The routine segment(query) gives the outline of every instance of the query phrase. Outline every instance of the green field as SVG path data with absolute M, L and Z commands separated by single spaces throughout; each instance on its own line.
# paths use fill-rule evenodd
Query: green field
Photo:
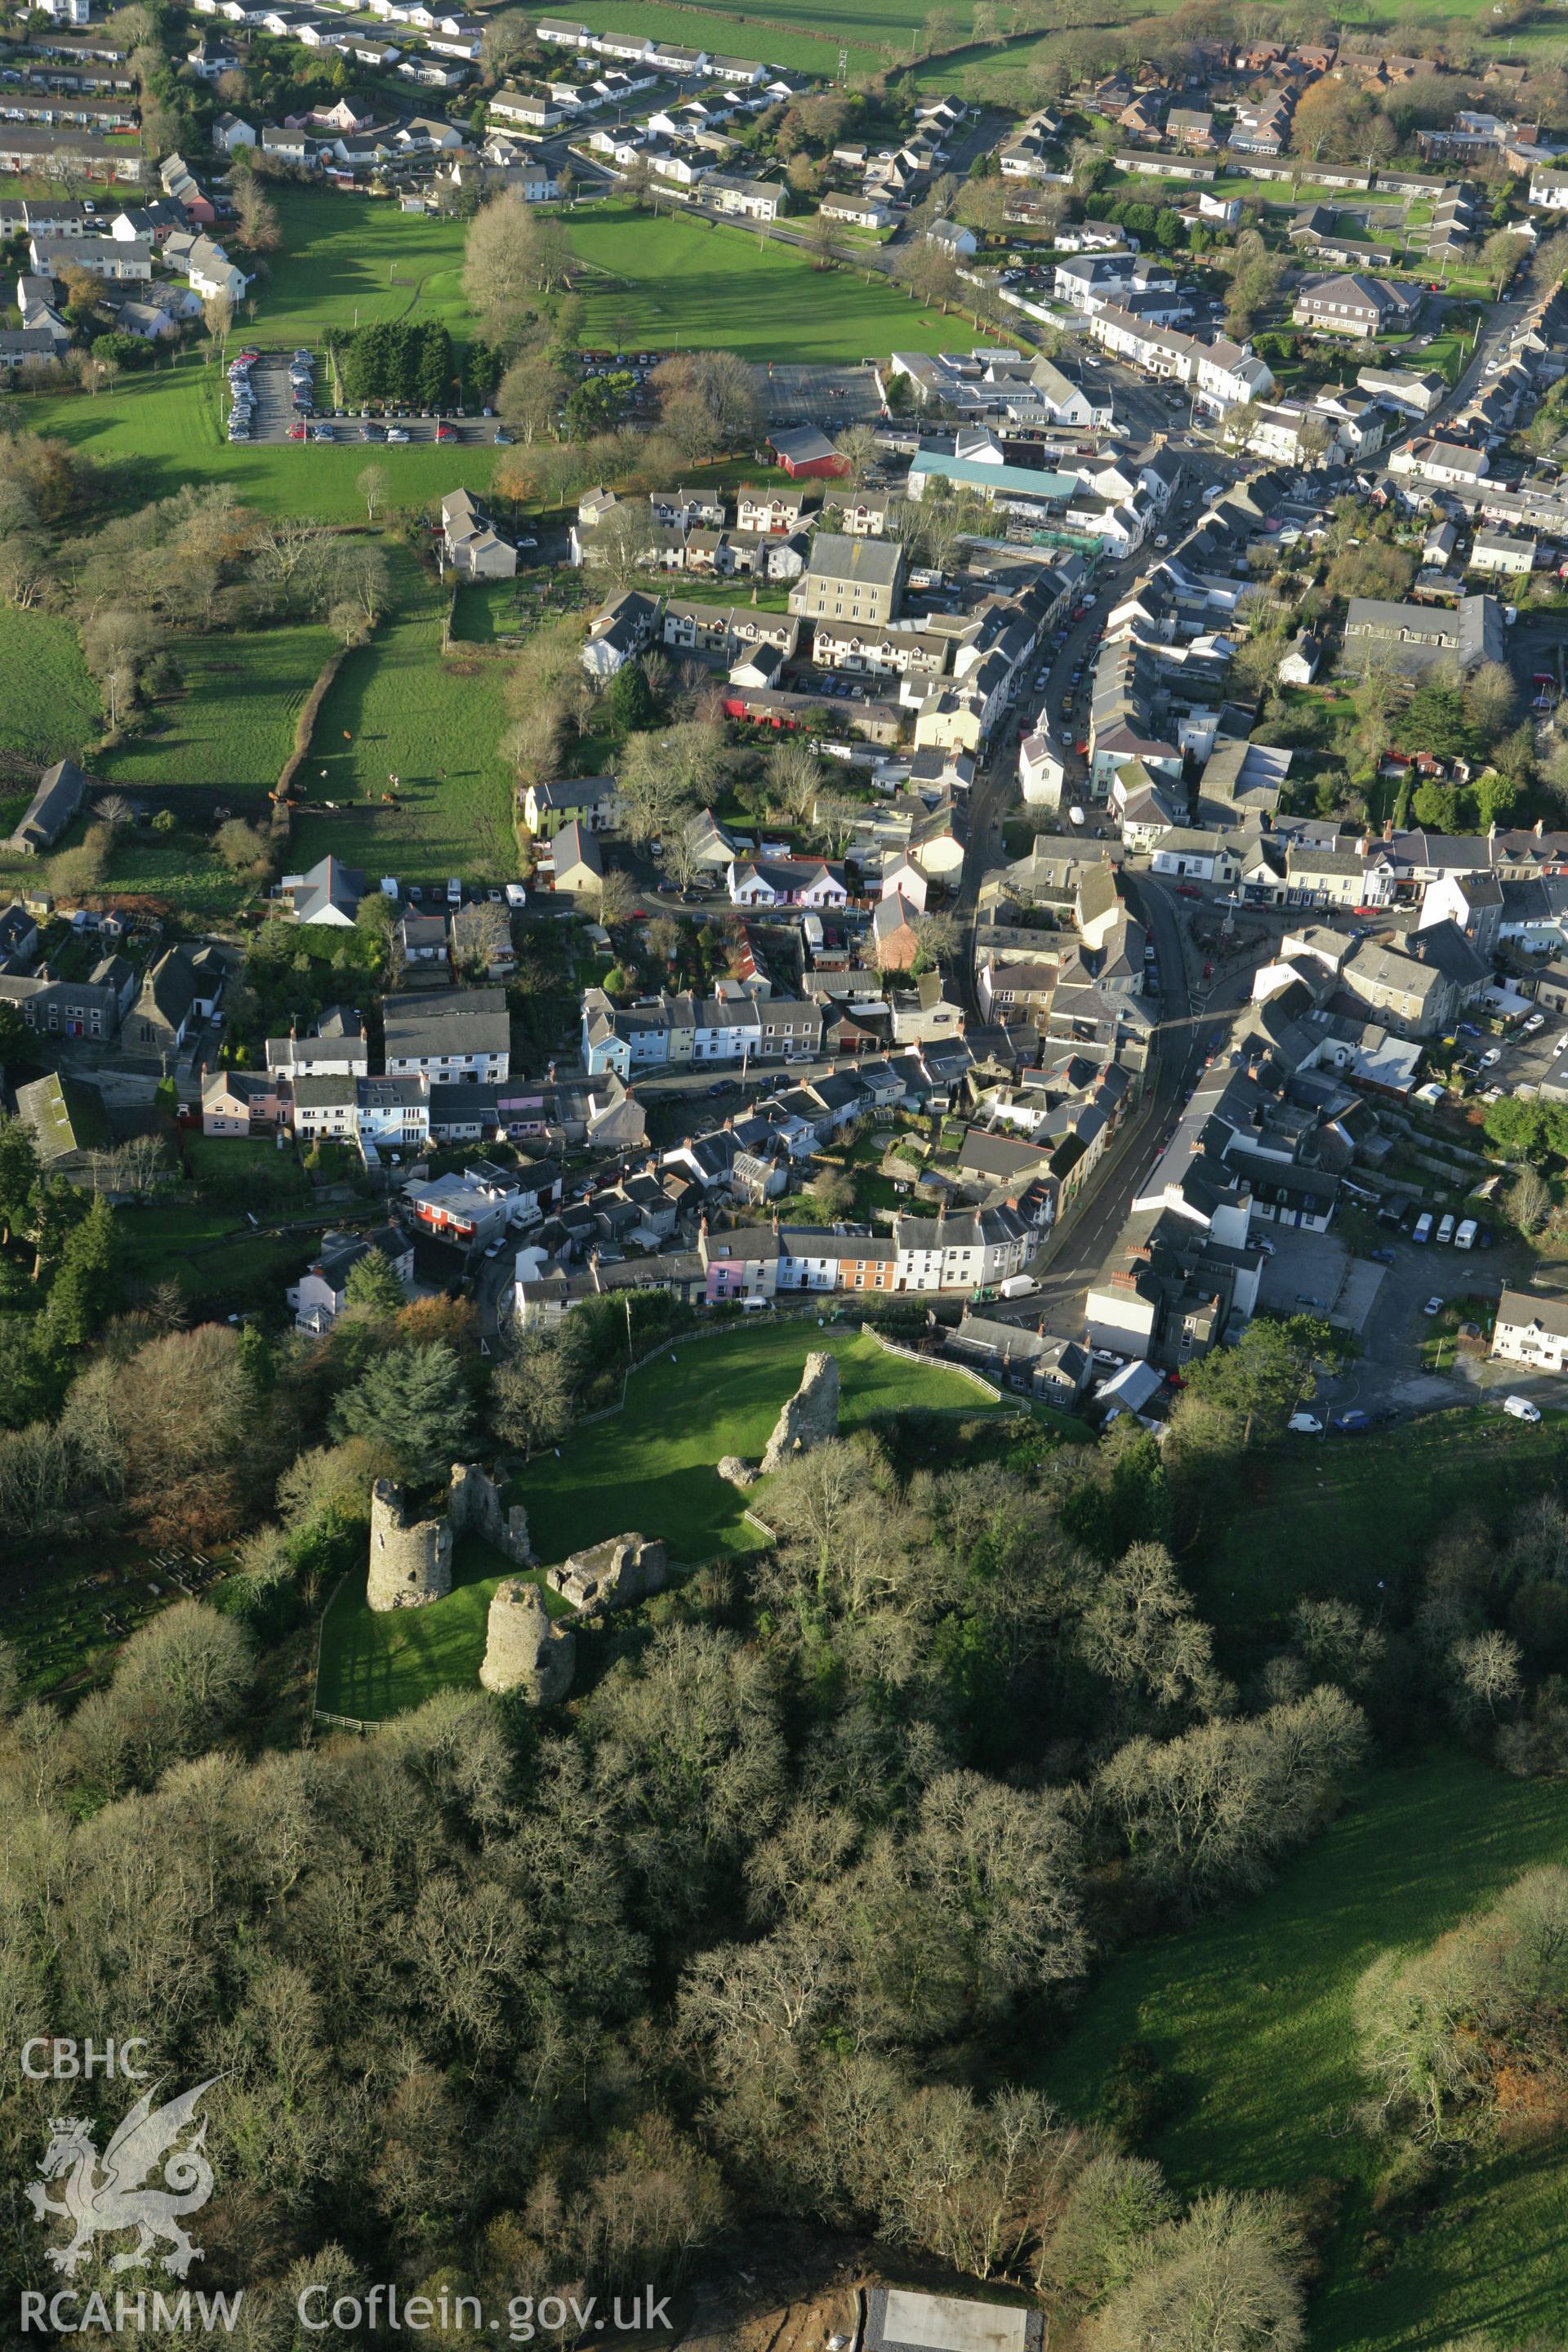
M 362 444 L 229 445 L 223 431 L 224 399 L 220 371 L 205 360 L 202 345 L 170 365 L 121 380 L 111 393 L 30 395 L 17 403 L 21 422 L 37 432 L 61 435 L 91 457 L 121 470 L 121 503 L 128 509 L 172 493 L 186 481 L 224 484 L 247 504 L 268 512 L 304 512 L 326 520 L 363 520 L 365 509 L 354 483 L 371 457 L 388 474 L 393 504 L 416 510 L 461 485 L 479 491 L 487 486 L 494 461 L 493 448 L 430 442 L 368 449 Z M 272 340 L 271 321 L 262 319 L 257 332 Z
M 1173 2089 L 1173 2114 L 1149 2147 L 1184 2192 L 1222 2186 L 1300 2190 L 1315 2179 L 1340 2184 L 1343 2200 L 1308 2321 L 1313 2352 L 1428 2352 L 1473 2330 L 1511 2346 L 1541 2328 L 1555 2342 L 1568 2302 L 1568 2241 L 1561 2221 L 1566 2180 L 1559 2149 L 1517 2147 L 1443 2179 L 1434 2215 L 1412 2235 L 1373 2214 L 1374 2151 L 1348 2123 L 1348 2111 L 1365 2092 L 1355 2065 L 1350 2004 L 1358 1976 L 1382 1949 L 1426 1945 L 1529 1866 L 1568 1858 L 1568 1813 L 1560 1787 L 1513 1782 L 1473 1761 L 1451 1757 L 1373 1776 L 1346 1814 L 1268 1892 L 1191 1932 L 1143 1945 L 1115 1962 L 1079 2012 L 1069 2041 L 1046 2069 L 1047 2091 L 1075 2115 L 1092 2114 L 1120 2053 L 1135 2038 L 1151 2044 Z
M 179 640 L 176 649 L 185 683 L 176 695 L 153 706 L 157 731 L 128 740 L 103 756 L 99 769 L 127 790 L 191 786 L 234 795 L 235 803 L 263 802 L 290 752 L 295 719 L 336 641 L 322 625 L 302 624 Z
M 496 747 L 505 724 L 504 665 L 439 654 L 446 593 L 406 548 L 390 542 L 391 607 L 370 645 L 348 655 L 323 702 L 301 782 L 310 798 L 343 803 L 339 814 L 301 817 L 295 828 L 293 855 L 306 866 L 328 853 L 422 881 L 503 863 L 511 871 L 510 772 Z M 399 778 L 399 805 L 383 806 L 380 799 L 394 773 Z
M 851 75 L 882 70 L 909 55 L 909 27 L 922 21 L 918 6 L 893 13 L 884 26 L 880 11 L 866 10 L 863 22 L 855 23 L 816 11 L 802 15 L 797 26 L 795 8 L 770 9 L 764 16 L 750 16 L 714 6 L 710 13 L 729 22 L 709 28 L 693 26 L 689 8 L 637 5 L 637 0 L 594 0 L 574 16 L 595 31 L 645 32 L 656 39 L 688 46 L 700 39 L 724 51 L 826 79 L 837 79 L 840 47 L 848 48 L 847 72 Z
M 82 662 L 76 629 L 65 619 L 47 614 L 0 607 L 0 745 L 45 764 L 68 753 L 77 757 L 102 729 L 98 698 Z
M 723 346 L 757 363 L 850 364 L 902 348 L 929 352 L 967 347 L 975 340 L 963 319 L 915 305 L 885 280 L 844 268 L 822 272 L 798 249 L 763 241 L 745 231 L 666 215 L 637 215 L 622 205 L 605 205 L 573 215 L 573 244 L 597 275 L 584 279 L 585 342 L 617 346 Z
M 457 336 L 470 324 L 460 285 L 465 224 L 424 214 L 403 214 L 395 202 L 331 190 L 279 184 L 268 191 L 279 212 L 283 243 L 269 258 L 270 278 L 257 295 L 257 328 L 270 342 L 317 343 L 327 330 L 405 317 L 443 320 Z
M 1323 1444 L 1286 1440 L 1258 1454 L 1244 1469 L 1241 1494 L 1194 1549 L 1190 1576 L 1201 1613 L 1244 1640 L 1275 1638 L 1299 1598 L 1340 1593 L 1376 1614 L 1382 1595 L 1418 1569 L 1436 1537 L 1459 1516 L 1473 1511 L 1499 1528 L 1549 1480 L 1563 1478 L 1568 1446 L 1560 1420 L 1531 1427 L 1491 1411 L 1431 1412 L 1385 1431 Z
M 763 1539 L 742 1521 L 750 1500 L 765 1517 L 766 1484 L 747 1496 L 718 1478 L 713 1465 L 727 1452 L 758 1458 L 811 1349 L 825 1348 L 838 1357 L 843 1381 L 842 1425 L 847 1429 L 879 1412 L 918 1406 L 967 1418 L 1001 1410 L 954 1372 L 889 1355 L 872 1339 L 844 1325 L 822 1331 L 812 1320 L 757 1320 L 710 1341 L 673 1341 L 670 1355 L 632 1377 L 626 1408 L 534 1462 L 516 1481 L 512 1496 L 527 1507 L 534 1551 L 544 1564 L 558 1562 L 574 1549 L 633 1529 L 666 1540 L 673 1561 L 692 1565 L 720 1553 L 754 1549 Z M 458 1584 L 448 1599 L 418 1611 L 374 1615 L 365 1608 L 362 1578 L 341 1586 L 323 1622 L 318 1703 L 325 1711 L 373 1721 L 417 1704 L 443 1684 L 473 1682 L 483 1655 L 487 1606 L 505 1564 L 479 1545 L 459 1564 Z

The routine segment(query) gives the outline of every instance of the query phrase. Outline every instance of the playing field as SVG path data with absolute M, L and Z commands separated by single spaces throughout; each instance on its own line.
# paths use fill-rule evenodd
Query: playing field
M 269 280 L 258 294 L 256 325 L 269 343 L 315 344 L 330 326 L 341 329 L 405 317 L 444 320 L 456 336 L 470 328 L 461 282 L 465 224 L 426 214 L 404 214 L 395 203 L 329 189 L 280 184 L 268 188 L 279 217 L 283 243 L 268 258 Z
M 852 364 L 903 348 L 928 352 L 972 346 L 974 333 L 963 318 L 913 304 L 884 278 L 846 268 L 820 272 L 799 249 L 769 242 L 743 230 L 667 215 L 638 215 L 620 204 L 575 212 L 570 224 L 574 245 L 593 271 L 581 285 L 586 306 L 584 338 L 591 344 L 728 348 L 756 363 Z
M 1356 2066 L 1350 2003 L 1361 1973 L 1384 1948 L 1425 1946 L 1530 1866 L 1568 1860 L 1568 1809 L 1557 1786 L 1513 1782 L 1479 1763 L 1451 1756 L 1373 1776 L 1344 1815 L 1265 1894 L 1188 1933 L 1144 1944 L 1115 1963 L 1081 2008 L 1065 2048 L 1043 2070 L 1048 2094 L 1077 2116 L 1092 2115 L 1120 2053 L 1134 2039 L 1150 2044 L 1171 2087 L 1172 2114 L 1149 2147 L 1183 2191 L 1227 2187 L 1300 2191 L 1314 2181 L 1337 2183 L 1342 2201 L 1308 2322 L 1313 2352 L 1431 2352 L 1474 2331 L 1500 2345 L 1521 2345 L 1538 2329 L 1553 2335 L 1568 2305 L 1568 2245 L 1561 2221 L 1568 2177 L 1560 2145 L 1519 2143 L 1479 2165 L 1440 2177 L 1434 2211 L 1415 2231 L 1373 2210 L 1377 2158 L 1348 2117 L 1365 2090 Z
M 516 1481 L 515 1495 L 527 1507 L 534 1551 L 548 1565 L 572 1551 L 632 1529 L 666 1540 L 672 1561 L 686 1565 L 756 1548 L 763 1538 L 742 1519 L 749 1501 L 766 1517 L 766 1482 L 745 1496 L 719 1478 L 713 1465 L 726 1453 L 759 1458 L 784 1402 L 796 1388 L 807 1352 L 826 1348 L 838 1358 L 843 1383 L 841 1425 L 849 1429 L 876 1412 L 918 1407 L 959 1418 L 1002 1411 L 952 1370 L 897 1358 L 850 1327 L 820 1329 L 814 1320 L 758 1318 L 712 1340 L 674 1340 L 668 1357 L 632 1376 L 626 1408 L 536 1460 Z M 364 1605 L 363 1575 L 341 1585 L 323 1622 L 318 1704 L 328 1712 L 374 1721 L 419 1703 L 443 1685 L 473 1683 L 482 1658 L 489 1601 L 506 1564 L 477 1546 L 460 1559 L 454 1592 L 425 1609 L 373 1615 Z

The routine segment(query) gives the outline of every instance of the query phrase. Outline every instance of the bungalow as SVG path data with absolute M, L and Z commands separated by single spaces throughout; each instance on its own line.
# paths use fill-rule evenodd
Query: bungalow
M 742 906 L 796 905 L 816 909 L 845 906 L 849 896 L 842 867 L 820 861 L 781 859 L 736 859 L 731 861 L 727 874 L 727 888 L 731 904 Z
M 963 225 L 950 220 L 938 220 L 926 232 L 926 240 L 938 247 L 947 258 L 955 262 L 973 257 L 979 251 L 979 241 L 973 230 Z

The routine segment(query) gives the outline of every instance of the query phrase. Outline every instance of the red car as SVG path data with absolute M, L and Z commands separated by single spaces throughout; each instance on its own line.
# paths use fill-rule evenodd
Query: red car
M 297 422 L 287 427 L 287 437 L 291 440 L 305 440 L 307 428 L 303 423 Z
M 1176 894 L 1190 899 L 1200 899 L 1203 894 L 1195 885 L 1184 881 L 1176 886 Z
M 454 427 L 443 422 L 437 425 L 435 437 L 437 443 L 453 441 L 456 437 Z

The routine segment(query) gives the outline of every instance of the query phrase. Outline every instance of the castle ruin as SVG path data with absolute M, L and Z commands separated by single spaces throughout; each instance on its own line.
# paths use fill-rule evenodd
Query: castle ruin
M 827 1352 L 813 1352 L 807 1355 L 798 1390 L 785 1403 L 775 1424 L 761 1464 L 763 1475 L 773 1472 L 838 1433 L 840 1378 L 837 1358 Z
M 496 1693 L 519 1692 L 531 1705 L 552 1705 L 566 1696 L 574 1676 L 575 1637 L 570 1629 L 552 1624 L 540 1590 L 531 1580 L 503 1579 L 492 1598 L 488 1617 L 486 1649 L 479 1677 L 483 1687 Z
M 552 1588 L 579 1609 L 622 1607 L 664 1589 L 668 1577 L 667 1549 L 661 1539 L 646 1540 L 634 1531 L 571 1555 L 563 1564 L 547 1571 Z
M 404 1489 L 391 1479 L 377 1480 L 372 1489 L 367 1603 L 376 1612 L 428 1605 L 451 1591 L 453 1549 L 458 1534 L 476 1533 L 520 1568 L 533 1564 L 526 1511 L 518 1504 L 503 1509 L 500 1489 L 479 1465 L 453 1465 L 445 1509 L 439 1517 L 411 1520 Z

